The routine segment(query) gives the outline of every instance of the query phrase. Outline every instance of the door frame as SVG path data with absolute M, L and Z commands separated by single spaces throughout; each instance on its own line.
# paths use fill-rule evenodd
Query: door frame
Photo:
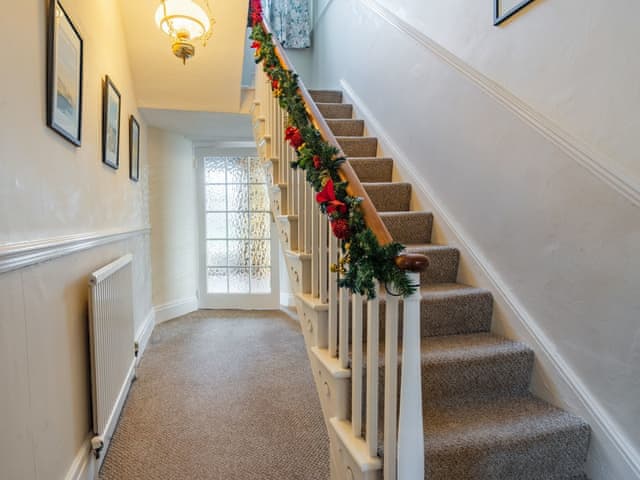
M 270 210 L 271 225 L 270 232 L 271 254 L 271 294 L 236 293 L 212 294 L 207 293 L 206 235 L 205 191 L 204 158 L 209 157 L 245 157 L 260 158 L 254 148 L 253 153 L 227 152 L 222 153 L 209 149 L 196 149 L 194 157 L 196 161 L 198 229 L 198 259 L 199 309 L 237 309 L 272 310 L 280 308 L 279 267 L 279 253 L 277 239 L 277 232 L 273 215 Z

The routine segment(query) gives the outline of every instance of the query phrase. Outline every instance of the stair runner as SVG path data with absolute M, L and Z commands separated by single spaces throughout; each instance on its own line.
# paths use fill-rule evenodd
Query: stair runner
M 431 263 L 421 277 L 421 310 L 423 409 L 425 438 L 425 478 L 432 480 L 500 479 L 535 480 L 586 479 L 583 473 L 591 430 L 584 421 L 533 396 L 529 391 L 533 365 L 533 351 L 526 346 L 491 333 L 492 294 L 484 289 L 457 283 L 459 251 L 449 246 L 430 244 L 433 219 L 432 213 L 411 210 L 411 184 L 392 181 L 393 159 L 378 157 L 377 139 L 365 135 L 365 122 L 353 118 L 353 106 L 342 103 L 342 93 L 338 91 L 312 91 L 312 96 L 367 192 L 394 240 L 403 243 L 408 251 L 425 254 Z

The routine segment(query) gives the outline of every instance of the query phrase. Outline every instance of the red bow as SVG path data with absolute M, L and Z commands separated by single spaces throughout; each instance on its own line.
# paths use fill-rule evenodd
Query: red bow
M 336 199 L 334 185 L 332 179 L 329 179 L 321 192 L 317 193 L 316 197 L 316 201 L 322 204 L 326 204 L 326 210 L 328 214 L 332 214 L 337 211 L 340 214 L 345 214 L 347 210 L 347 207 L 345 203 Z
M 292 147 L 297 149 L 299 147 L 305 142 L 300 132 L 296 127 L 290 126 L 285 131 L 285 140 L 289 141 L 289 142 Z

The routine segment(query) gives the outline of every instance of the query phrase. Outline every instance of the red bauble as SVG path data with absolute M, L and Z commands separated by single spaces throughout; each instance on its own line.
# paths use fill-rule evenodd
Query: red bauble
M 279 81 L 277 79 L 273 79 L 271 82 L 271 85 L 273 90 L 277 90 L 279 87 Z
M 253 41 L 252 45 L 251 43 L 251 48 L 255 49 L 259 49 L 261 47 L 261 43 L 258 41 Z
M 333 233 L 335 237 L 341 240 L 345 240 L 350 237 L 351 233 L 349 225 L 348 220 L 344 218 L 339 218 L 331 221 L 331 226 Z
M 314 168 L 318 170 L 321 169 L 322 165 L 322 160 L 320 156 L 316 155 L 314 155 L 313 158 L 313 162 Z

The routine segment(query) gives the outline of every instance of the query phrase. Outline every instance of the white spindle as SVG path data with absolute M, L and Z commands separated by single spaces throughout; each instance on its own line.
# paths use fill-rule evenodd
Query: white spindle
M 367 374 L 366 387 L 366 440 L 369 456 L 373 457 L 377 456 L 378 442 L 378 419 L 379 409 L 378 400 L 379 344 L 379 297 L 367 301 L 367 351 L 366 370 Z M 374 281 L 375 291 L 378 292 L 379 285 L 377 281 Z
M 321 239 L 319 230 L 321 211 L 316 207 L 312 205 L 309 209 L 310 211 L 311 225 L 310 242 L 311 264 L 311 293 L 314 298 L 318 298 L 320 295 L 320 274 L 319 270 L 320 266 L 320 245 Z M 312 195 L 313 193 L 311 187 L 308 190 L 308 199 L 313 200 Z
M 345 369 L 347 369 L 349 365 L 348 350 L 349 352 L 349 294 L 347 288 L 339 288 L 339 295 L 339 356 L 340 366 Z
M 413 294 L 404 299 L 403 324 L 403 345 L 400 402 L 398 433 L 398 479 L 424 479 L 424 440 L 422 410 L 421 383 L 420 326 L 420 293 L 417 289 Z M 408 273 L 410 281 L 415 285 L 420 285 L 420 273 Z
M 397 386 L 398 322 L 398 296 L 386 295 L 385 322 L 385 369 L 384 376 L 385 380 L 384 389 L 384 453 L 383 476 L 384 480 L 396 480 L 397 430 Z
M 336 272 L 330 270 L 328 276 L 328 285 L 329 315 L 328 321 L 329 329 L 329 353 L 332 358 L 338 356 L 338 300 L 338 276 Z M 330 266 L 338 263 L 338 240 L 329 232 L 329 256 L 328 260 Z M 328 228 L 328 219 L 326 223 Z
M 316 214 L 315 203 L 312 194 L 312 189 L 306 180 L 306 175 L 304 171 L 301 172 L 304 187 L 305 185 L 304 194 L 305 206 L 304 210 L 305 222 L 305 252 L 310 254 L 314 251 L 313 246 L 314 233 L 318 229 L 314 230 L 314 222 L 317 217 Z M 313 296 L 317 298 L 317 287 Z M 314 275 L 315 281 L 317 285 L 317 275 Z
M 328 303 L 328 281 L 329 273 L 328 244 L 328 221 L 326 217 L 319 212 L 319 235 L 320 239 L 319 252 L 319 285 L 320 283 L 319 294 L 320 302 L 324 304 Z
M 305 226 L 308 220 L 305 214 L 305 191 L 306 181 L 304 177 L 304 170 L 297 168 L 296 173 L 297 185 L 296 194 L 298 222 L 297 221 L 298 233 L 298 251 L 305 252 Z
M 352 294 L 352 356 L 351 373 L 352 395 L 352 416 L 351 420 L 353 435 L 359 438 L 362 434 L 362 405 L 363 371 L 363 296 L 356 294 Z

